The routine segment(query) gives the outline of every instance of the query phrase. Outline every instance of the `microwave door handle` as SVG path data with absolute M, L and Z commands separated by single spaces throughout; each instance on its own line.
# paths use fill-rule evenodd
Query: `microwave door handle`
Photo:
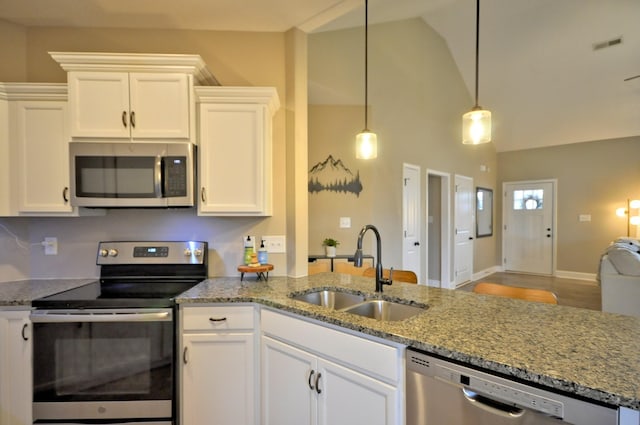
M 92 313 L 70 314 L 57 314 L 53 313 L 39 314 L 33 314 L 30 316 L 32 323 L 67 323 L 90 322 L 133 322 L 156 321 L 171 321 L 171 313 L 166 312 L 134 313 Z
M 163 196 L 162 187 L 162 169 L 163 161 L 161 156 L 156 156 L 156 159 L 154 169 L 154 191 L 155 197 L 160 198 Z

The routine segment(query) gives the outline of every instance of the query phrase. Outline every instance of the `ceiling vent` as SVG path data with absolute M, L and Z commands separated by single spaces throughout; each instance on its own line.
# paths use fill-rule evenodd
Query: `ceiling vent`
M 610 47 L 617 45 L 622 44 L 622 36 L 605 41 L 596 43 L 593 44 L 593 50 L 595 51 Z

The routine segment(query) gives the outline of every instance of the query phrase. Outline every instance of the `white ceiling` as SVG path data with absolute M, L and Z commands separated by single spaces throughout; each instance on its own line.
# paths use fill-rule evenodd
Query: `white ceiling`
M 640 78 L 624 81 L 640 74 L 640 0 L 484 0 L 481 5 L 480 66 L 479 104 L 493 112 L 494 142 L 498 151 L 510 150 L 640 135 Z M 285 31 L 296 26 L 309 33 L 363 25 L 363 0 L 19 0 L 0 0 L 0 19 L 27 26 L 53 26 L 155 28 L 255 31 Z M 475 0 L 369 0 L 370 24 L 420 16 L 445 38 L 470 92 L 474 92 Z M 621 36 L 623 43 L 594 52 L 593 44 L 613 39 Z

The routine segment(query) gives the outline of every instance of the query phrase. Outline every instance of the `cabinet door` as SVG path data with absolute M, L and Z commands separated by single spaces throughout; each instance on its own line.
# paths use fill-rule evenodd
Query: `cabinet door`
M 200 104 L 199 126 L 200 130 L 199 146 L 200 174 L 200 196 L 198 214 L 203 215 L 234 215 L 263 216 L 271 214 L 271 138 L 266 133 L 265 127 L 268 123 L 266 119 L 266 106 L 257 104 L 207 104 Z
M 317 370 L 315 356 L 263 335 L 262 342 L 262 425 L 277 425 L 292 424 L 299 425 L 313 425 L 317 423 L 316 413 L 317 409 L 317 395 L 314 389 Z
M 129 123 L 130 119 L 129 112 L 129 77 L 127 72 L 69 72 L 68 77 L 68 91 L 70 110 L 71 136 L 76 137 L 109 138 L 117 138 L 130 139 Z
M 0 216 L 8 216 L 15 215 L 16 203 L 12 198 L 12 191 L 11 186 L 12 175 L 10 166 L 12 162 L 10 156 L 11 148 L 10 144 L 9 127 L 10 120 L 9 117 L 9 102 L 5 99 L 0 98 Z
M 12 116 L 15 116 L 15 129 L 13 143 L 17 145 L 18 197 L 18 210 L 22 213 L 71 213 L 73 209 L 69 201 L 69 161 L 68 144 L 69 140 L 67 106 L 66 102 L 60 101 L 16 101 L 12 107 Z
M 31 364 L 32 354 L 31 329 L 28 311 L 0 311 L 0 425 L 32 425 L 32 383 Z
M 318 425 L 362 424 L 373 425 L 389 425 L 400 424 L 397 406 L 399 402 L 399 394 L 397 388 L 334 363 L 321 359 L 318 362 L 318 367 L 321 377 L 318 383 L 319 392 Z
M 253 333 L 213 333 L 209 334 L 187 334 L 183 336 L 183 366 L 181 408 L 183 425 L 255 425 L 257 416 L 256 397 Z
M 189 91 L 189 76 L 185 74 L 169 73 L 131 73 L 130 78 L 130 114 L 131 136 L 135 139 L 155 139 L 160 138 L 173 139 L 188 139 L 190 134 L 189 107 L 190 96 Z

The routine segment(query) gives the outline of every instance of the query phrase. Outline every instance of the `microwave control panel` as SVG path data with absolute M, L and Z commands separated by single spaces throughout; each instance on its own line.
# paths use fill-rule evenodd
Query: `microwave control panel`
M 168 156 L 163 158 L 163 168 L 164 174 L 163 178 L 164 184 L 164 197 L 181 197 L 187 195 L 187 158 L 183 156 Z

